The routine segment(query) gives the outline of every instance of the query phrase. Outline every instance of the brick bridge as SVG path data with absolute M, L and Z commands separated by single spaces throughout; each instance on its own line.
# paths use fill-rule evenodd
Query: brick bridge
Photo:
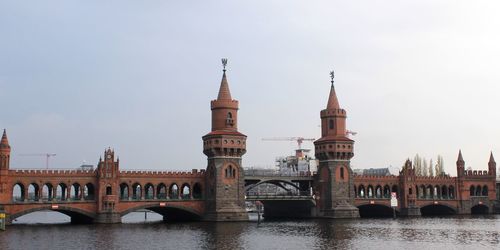
M 461 152 L 457 161 L 457 177 L 417 177 L 410 161 L 406 162 L 399 176 L 355 176 L 350 167 L 350 160 L 354 155 L 354 141 L 347 137 L 346 122 L 347 112 L 340 107 L 333 83 L 333 72 L 327 107 L 320 112 L 321 124 L 321 138 L 315 141 L 315 155 L 319 162 L 317 174 L 292 177 L 245 175 L 241 160 L 246 151 L 246 136 L 238 131 L 238 116 L 239 102 L 231 97 L 225 67 L 216 100 L 211 101 L 212 121 L 211 131 L 203 137 L 203 152 L 207 157 L 207 169 L 187 172 L 155 171 L 128 171 L 119 169 L 119 162 L 112 149 L 107 149 L 95 170 L 18 170 L 10 168 L 10 157 L 11 149 L 5 129 L 0 142 L 0 211 L 7 213 L 8 222 L 22 215 L 41 210 L 53 210 L 69 215 L 73 222 L 118 223 L 125 214 L 141 209 L 149 209 L 163 215 L 165 220 L 190 219 L 217 221 L 244 221 L 249 219 L 245 207 L 245 194 L 249 200 L 260 200 L 264 203 L 266 215 L 298 215 L 308 217 L 335 218 L 353 218 L 372 213 L 387 213 L 389 206 L 389 192 L 397 192 L 398 210 L 402 215 L 416 215 L 432 213 L 452 213 L 465 214 L 477 212 L 491 213 L 498 196 L 495 186 L 496 164 L 491 154 L 487 171 L 465 171 Z M 264 183 L 296 188 L 295 194 L 269 196 L 251 192 L 253 188 Z M 223 60 L 224 68 L 228 60 Z

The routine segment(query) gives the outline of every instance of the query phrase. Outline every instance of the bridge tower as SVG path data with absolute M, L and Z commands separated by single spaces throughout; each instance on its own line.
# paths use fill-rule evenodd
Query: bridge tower
M 321 138 L 315 141 L 315 155 L 319 162 L 316 191 L 319 191 L 318 215 L 321 216 L 337 218 L 352 218 L 359 217 L 359 211 L 354 205 L 354 194 L 353 173 L 350 164 L 350 160 L 354 155 L 353 151 L 354 141 L 347 137 L 346 122 L 346 111 L 340 107 L 334 86 L 334 76 L 332 70 L 331 75 L 331 86 L 330 93 L 326 109 L 320 111 L 321 123 Z
M 417 190 L 415 190 L 416 176 L 415 169 L 413 166 L 411 161 L 408 158 L 399 175 L 399 183 L 400 189 L 398 194 L 398 199 L 400 203 L 399 205 L 401 209 L 401 215 L 408 216 L 419 216 L 421 215 L 420 211 L 420 207 L 416 205 L 416 201 L 417 197 L 416 194 Z
M 7 201 L 10 199 L 10 194 L 8 186 L 8 181 L 7 177 L 9 169 L 10 161 L 10 156 L 11 148 L 9 144 L 6 132 L 5 128 L 0 142 L 0 203 Z
M 242 156 L 246 151 L 246 135 L 238 132 L 237 125 L 237 114 L 239 104 L 237 100 L 232 99 L 226 75 L 226 69 L 227 59 L 222 59 L 223 65 L 224 66 L 222 79 L 217 99 L 211 101 L 212 119 L 212 127 L 211 132 L 202 137 L 204 153 L 208 158 L 208 162 L 206 174 L 206 212 L 205 219 L 212 221 L 241 221 L 248 220 L 248 215 L 245 208 L 244 173 L 242 166 Z
M 114 151 L 109 147 L 104 154 L 104 160 L 100 158 L 97 169 L 97 173 L 98 183 L 96 195 L 97 205 L 97 223 L 121 223 L 121 216 L 116 210 L 116 206 L 118 202 L 119 183 L 119 160 L 115 160 Z

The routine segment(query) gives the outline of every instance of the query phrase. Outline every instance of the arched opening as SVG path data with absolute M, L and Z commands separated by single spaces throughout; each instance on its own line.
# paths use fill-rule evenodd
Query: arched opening
M 471 214 L 488 214 L 489 212 L 489 208 L 485 205 L 481 204 L 477 204 L 479 205 L 476 205 L 472 207 L 471 208 Z
M 360 185 L 358 189 L 358 191 L 359 195 L 357 195 L 361 198 L 365 198 L 365 187 L 362 185 Z
M 373 188 L 370 184 L 367 189 L 367 192 L 368 198 L 373 198 L 374 194 Z
M 488 186 L 484 185 L 482 189 L 482 196 L 488 196 Z
M 20 183 L 16 183 L 13 187 L 12 196 L 13 202 L 24 202 L 24 201 L 26 198 L 25 192 L 24 185 Z
M 429 205 L 421 207 L 421 215 L 424 216 L 447 215 L 452 215 L 456 213 L 454 209 L 445 205 L 437 204 L 432 204 L 430 205 Z
M 481 185 L 480 187 L 479 185 L 475 187 L 475 196 L 481 196 L 482 191 L 481 190 Z
M 378 198 L 382 198 L 382 187 L 379 185 L 377 185 L 375 191 L 375 197 Z
M 439 199 L 440 197 L 441 191 L 440 193 L 440 188 L 439 186 L 435 186 L 434 189 L 433 197 L 436 199 Z
M 444 184 L 441 188 L 441 198 L 444 199 L 449 199 L 448 193 L 448 189 Z
M 345 179 L 344 174 L 344 168 L 342 167 L 340 167 L 340 177 L 343 181 L 344 177 Z
M 169 198 L 172 199 L 178 199 L 179 197 L 179 189 L 177 185 L 178 184 L 173 183 L 170 187 L 169 190 Z
M 421 185 L 419 188 L 419 190 L 420 196 L 418 196 L 422 199 L 425 199 L 426 197 L 426 190 L 424 185 Z
M 94 200 L 95 198 L 95 189 L 93 184 L 91 183 L 87 183 L 84 188 L 84 200 Z
M 329 121 L 329 129 L 334 129 L 334 121 L 335 120 L 331 119 Z
M 201 199 L 202 197 L 202 192 L 201 185 L 199 183 L 195 183 L 193 187 L 193 198 L 196 199 Z
M 92 214 L 76 208 L 65 207 L 60 205 L 57 210 L 51 209 L 50 210 L 46 207 L 40 207 L 24 210 L 11 215 L 10 218 L 13 224 L 36 224 L 40 223 L 45 224 L 53 224 L 66 223 L 70 222 L 74 224 L 92 223 L 94 219 Z
M 165 184 L 161 183 L 157 186 L 157 199 L 166 199 L 167 197 L 167 188 Z
M 189 184 L 185 183 L 184 185 L 183 183 L 182 190 L 182 199 L 190 199 L 191 192 L 191 188 L 190 188 Z
M 398 186 L 397 185 L 393 185 L 391 191 L 395 193 L 396 193 L 396 197 L 399 197 Z
M 142 197 L 142 188 L 140 184 L 139 183 L 135 183 L 134 185 L 133 183 L 132 189 L 133 193 L 132 194 L 132 199 L 135 200 L 140 200 Z
M 38 201 L 40 197 L 39 196 L 39 186 L 35 183 L 31 183 L 28 187 L 28 200 L 31 201 Z
M 471 185 L 469 191 L 470 189 L 470 196 L 475 196 L 475 187 Z
M 66 200 L 67 196 L 67 188 L 66 184 L 62 183 L 61 183 L 57 186 L 56 191 L 56 200 L 58 200 L 62 201 Z
M 225 170 L 225 177 L 228 178 L 235 178 L 236 174 L 236 169 L 232 167 L 234 166 L 229 165 Z
M 448 188 L 448 195 L 450 199 L 454 199 L 455 196 L 454 191 L 454 187 L 450 185 Z
M 358 206 L 360 217 L 365 218 L 369 218 L 392 217 L 393 215 L 393 209 L 390 207 L 384 205 L 374 204 L 368 204 L 364 205 Z
M 433 198 L 433 187 L 430 185 L 429 184 L 426 188 L 426 192 L 427 196 L 426 198 L 431 199 Z
M 47 183 L 43 185 L 42 190 L 42 200 L 45 201 L 52 201 L 54 199 L 53 188 L 52 184 L 48 183 Z
M 145 199 L 151 200 L 149 199 L 154 199 L 154 188 L 152 184 L 150 183 L 149 183 L 145 185 Z
M 125 183 L 121 183 L 120 186 L 120 200 L 128 200 L 129 198 L 129 188 L 127 184 Z
M 72 186 L 71 195 L 71 199 L 74 200 L 80 200 L 81 198 L 81 188 L 80 184 L 76 183 L 75 182 Z
M 387 184 L 386 186 L 385 184 L 383 194 L 384 198 L 390 198 L 391 196 L 390 192 L 391 194 L 390 188 Z
M 122 222 L 126 223 L 131 222 L 140 222 L 145 220 L 143 216 L 133 216 L 134 212 L 139 212 L 139 210 L 143 210 L 140 213 L 144 214 L 144 210 L 149 210 L 147 217 L 147 221 L 192 221 L 201 220 L 202 216 L 195 211 L 189 208 L 173 206 L 167 206 L 163 207 L 157 206 L 145 205 L 143 206 L 135 207 L 123 212 L 122 214 Z
M 111 186 L 107 186 L 106 189 L 106 195 L 112 195 L 112 187 Z
M 409 187 L 408 192 L 409 190 L 409 195 L 412 195 L 413 193 L 413 191 L 411 187 Z

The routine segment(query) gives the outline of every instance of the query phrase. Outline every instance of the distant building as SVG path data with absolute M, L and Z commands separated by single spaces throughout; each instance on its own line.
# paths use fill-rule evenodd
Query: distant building
M 92 171 L 94 170 L 94 166 L 92 165 L 82 165 L 77 169 L 82 170 L 88 171 Z

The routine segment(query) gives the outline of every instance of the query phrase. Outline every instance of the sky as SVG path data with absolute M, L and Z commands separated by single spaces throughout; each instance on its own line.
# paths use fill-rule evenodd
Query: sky
M 443 156 L 446 172 L 456 176 L 455 162 L 460 148 L 467 167 L 486 170 L 490 151 L 500 159 L 500 115 L 498 111 L 500 87 L 500 4 L 496 1 L 269 1 L 105 1 L 28 1 L 0 0 L 0 128 L 6 128 L 12 148 L 11 168 L 45 168 L 45 157 L 20 155 L 34 153 L 56 153 L 50 163 L 50 168 L 76 168 L 84 162 L 95 165 L 106 148 L 112 147 L 120 158 L 120 169 L 190 170 L 206 168 L 206 157 L 202 152 L 202 136 L 210 131 L 210 100 L 216 98 L 222 74 L 221 57 L 229 58 L 227 73 L 232 97 L 240 101 L 239 130 L 248 136 L 247 153 L 243 159 L 244 167 L 274 166 L 275 157 L 292 154 L 297 143 L 285 141 L 261 141 L 267 137 L 291 137 L 320 138 L 320 111 L 326 107 L 330 86 L 329 70 L 335 70 L 335 85 L 340 104 L 348 113 L 347 129 L 357 132 L 352 168 L 401 167 L 408 158 L 418 154 L 435 162 L 438 154 Z M 313 148 L 312 142 L 305 142 L 302 147 Z

